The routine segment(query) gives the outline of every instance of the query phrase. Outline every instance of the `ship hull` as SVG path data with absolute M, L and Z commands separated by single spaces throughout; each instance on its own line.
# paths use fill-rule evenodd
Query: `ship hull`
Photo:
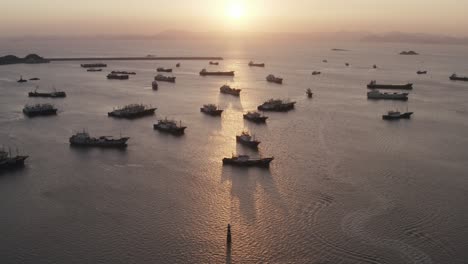
M 246 146 L 250 148 L 257 149 L 259 144 L 261 143 L 258 141 L 246 141 L 242 140 L 240 136 L 236 136 L 236 141 L 240 144 Z
M 408 99 L 408 97 L 406 96 L 402 97 L 404 96 L 368 96 L 368 99 L 371 100 L 392 100 L 407 101 Z
M 251 67 L 265 67 L 265 64 L 263 63 L 258 64 L 252 63 L 248 65 Z
M 407 112 L 409 113 L 405 113 L 398 115 L 400 116 L 384 115 L 383 114 L 382 119 L 385 120 L 393 120 L 406 119 L 410 119 L 412 114 L 414 113 L 412 112 Z
M 109 112 L 108 115 L 109 117 L 122 118 L 129 119 L 133 119 L 151 115 L 154 115 L 156 108 L 152 108 L 136 113 L 124 113 L 120 114 L 113 112 Z
M 225 94 L 236 96 L 240 96 L 240 91 L 220 91 L 220 93 Z
M 129 138 L 121 138 L 123 139 L 109 141 L 105 142 L 102 142 L 95 140 L 90 141 L 86 142 L 77 142 L 70 139 L 70 145 L 74 147 L 80 147 L 87 148 L 91 147 L 102 148 L 126 148 L 127 146 L 127 142 Z
M 160 132 L 166 133 L 174 135 L 183 135 L 185 131 L 186 127 L 182 127 L 167 129 L 169 128 L 162 127 L 157 124 L 154 124 L 154 129 L 159 131 Z
M 129 80 L 129 75 L 109 75 L 108 74 L 107 79 L 112 80 Z
M 222 110 L 206 111 L 205 109 L 201 108 L 200 107 L 200 111 L 208 115 L 213 116 L 221 116 L 221 115 L 223 111 L 224 110 Z
M 235 76 L 234 72 L 232 71 L 230 72 L 200 72 L 200 75 L 203 76 Z
M 5 169 L 9 169 L 23 167 L 24 165 L 25 160 L 29 157 L 27 156 L 15 156 L 17 157 L 8 158 L 0 161 L 0 170 Z
M 84 68 L 100 68 L 107 67 L 107 64 L 103 64 L 97 63 L 99 64 L 81 64 L 81 67 Z
M 166 79 L 159 78 L 155 78 L 156 81 L 167 82 L 171 83 L 175 83 L 175 79 L 177 78 L 173 77 L 171 78 L 164 78 Z
M 266 120 L 269 118 L 267 117 L 259 117 L 255 118 L 249 117 L 246 115 L 244 115 L 244 119 L 245 119 L 252 122 L 257 123 L 266 123 Z
M 412 85 L 414 84 L 397 85 L 393 85 L 375 84 L 368 84 L 367 87 L 369 89 L 389 89 L 406 90 L 411 90 L 413 89 Z
M 263 105 L 258 106 L 258 110 L 262 111 L 279 112 L 287 112 L 293 110 L 295 107 L 295 103 L 289 103 L 278 106 L 272 107 L 267 107 Z
M 450 77 L 450 80 L 455 81 L 463 81 L 468 82 L 468 77 Z
M 283 79 L 278 79 L 274 80 L 266 80 L 271 83 L 282 84 L 283 83 Z
M 171 69 L 157 69 L 157 72 L 161 72 L 172 73 L 173 70 Z
M 39 93 L 29 92 L 28 95 L 30 97 L 37 97 L 54 98 L 62 98 L 66 97 L 66 94 L 64 93 Z
M 235 159 L 229 158 L 224 158 L 223 161 L 223 165 L 229 165 L 243 167 L 259 167 L 268 168 L 273 158 L 267 158 L 255 160 L 240 161 Z
M 24 114 L 29 117 L 44 116 L 56 115 L 57 113 L 57 109 L 50 109 L 52 110 L 41 111 L 37 111 L 31 112 L 24 110 L 23 111 Z

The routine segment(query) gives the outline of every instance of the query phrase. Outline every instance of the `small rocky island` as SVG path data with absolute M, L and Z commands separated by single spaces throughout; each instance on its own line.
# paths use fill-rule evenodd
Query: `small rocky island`
M 416 52 L 411 50 L 409 51 L 403 51 L 399 54 L 402 55 L 420 55 Z
M 17 64 L 23 63 L 28 64 L 30 64 L 49 63 L 50 61 L 36 54 L 30 54 L 23 58 L 20 58 L 13 55 L 9 55 L 1 57 L 0 58 L 0 65 Z

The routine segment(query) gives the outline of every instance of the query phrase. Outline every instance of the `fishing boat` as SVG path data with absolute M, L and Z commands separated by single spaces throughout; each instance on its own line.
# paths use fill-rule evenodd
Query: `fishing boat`
M 161 74 L 159 74 L 155 76 L 154 79 L 156 81 L 166 82 L 175 83 L 176 77 L 165 76 Z
M 239 155 L 237 156 L 233 154 L 231 158 L 223 158 L 223 165 L 229 165 L 245 167 L 269 167 L 270 164 L 274 157 L 264 158 L 250 158 L 250 156 L 246 155 Z
M 123 107 L 112 110 L 114 111 L 108 112 L 108 116 L 111 117 L 122 118 L 131 119 L 145 116 L 154 115 L 154 113 L 157 108 L 141 104 L 130 104 Z
M 158 84 L 156 80 L 155 79 L 152 83 L 152 89 L 154 90 L 158 90 Z
M 265 116 L 258 112 L 254 111 L 250 111 L 246 113 L 243 116 L 244 119 L 257 123 L 265 123 L 268 118 L 269 117 Z
M 16 82 L 21 83 L 27 82 L 27 81 L 25 78 L 24 80 L 22 76 L 20 76 L 20 79 Z
M 162 72 L 171 73 L 173 70 L 169 68 L 167 68 L 159 67 L 158 69 L 157 67 L 157 72 Z
M 40 78 L 34 77 L 35 78 L 31 78 L 28 80 L 32 81 L 36 81 L 40 80 Z
M 241 89 L 232 88 L 228 85 L 224 85 L 220 87 L 220 92 L 224 94 L 228 94 L 236 96 L 240 96 Z
M 223 110 L 219 109 L 218 108 L 216 105 L 212 104 L 205 104 L 201 109 L 200 107 L 200 111 L 206 114 L 213 116 L 221 116 Z
M 309 87 L 306 91 L 306 96 L 307 94 L 308 98 L 312 98 L 313 94 L 310 88 Z
M 450 77 L 450 80 L 455 81 L 468 81 L 468 77 L 464 77 L 456 76 L 458 75 L 454 73 L 454 75 L 453 73 Z
M 263 111 L 283 112 L 286 112 L 294 109 L 296 102 L 285 101 L 278 99 L 271 99 L 261 104 L 263 105 L 258 106 L 258 110 Z
M 248 66 L 253 67 L 265 67 L 265 63 L 255 63 L 252 61 L 250 61 L 248 65 Z
M 378 83 L 374 80 L 372 80 L 367 86 L 368 89 L 391 89 L 408 90 L 412 90 L 413 88 L 413 84 L 411 83 L 404 84 L 400 85 L 388 84 L 376 84 Z
M 182 65 L 179 63 L 177 63 L 176 66 L 178 68 Z
M 322 73 L 319 71 L 314 71 L 313 70 L 312 75 L 319 75 Z
M 283 78 L 277 77 L 272 74 L 269 74 L 266 78 L 267 81 L 270 82 L 280 84 L 284 83 L 283 82 Z
M 215 62 L 211 61 L 210 60 L 209 65 L 219 65 L 219 62 Z
M 417 74 L 420 75 L 427 74 L 427 71 L 417 71 Z
M 53 106 L 52 104 L 46 104 L 48 103 L 44 104 L 27 105 L 23 108 L 23 112 L 26 116 L 30 117 L 41 116 L 56 115 L 58 110 L 58 109 Z
M 111 73 L 107 75 L 107 79 L 116 80 L 127 80 L 129 79 L 129 75 L 119 74 L 115 74 Z
M 406 112 L 402 113 L 398 111 L 388 111 L 388 113 L 383 115 L 382 114 L 382 119 L 387 120 L 391 120 L 406 119 L 410 119 L 413 112 Z
M 169 133 L 175 135 L 182 135 L 187 127 L 186 126 L 182 126 L 182 122 L 177 123 L 176 121 L 172 120 L 165 119 L 163 120 L 158 120 L 158 123 L 153 126 L 155 130 L 161 131 L 162 132 Z
M 16 157 L 11 154 L 11 151 L 7 152 L 2 149 L 0 151 L 0 171 L 4 170 L 17 168 L 25 166 L 24 165 L 24 163 L 28 156 L 20 155 L 17 153 Z
M 240 135 L 236 135 L 236 141 L 241 144 L 248 147 L 255 149 L 257 149 L 259 144 L 261 143 L 260 141 L 256 140 L 254 136 L 251 136 L 249 132 L 245 131 L 243 131 Z
M 123 148 L 127 147 L 127 142 L 129 139 L 129 137 L 123 137 L 115 138 L 108 136 L 103 136 L 96 138 L 91 136 L 85 131 L 79 132 L 73 135 L 69 138 L 69 142 L 71 146 L 88 147 L 112 148 Z

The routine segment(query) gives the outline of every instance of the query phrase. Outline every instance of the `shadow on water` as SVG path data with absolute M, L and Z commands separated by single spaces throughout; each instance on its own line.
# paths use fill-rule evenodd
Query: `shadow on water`
M 237 199 L 239 203 L 239 211 L 242 217 L 248 222 L 254 222 L 256 219 L 256 190 L 258 185 L 263 185 L 262 181 L 269 181 L 273 178 L 271 178 L 270 168 L 249 168 L 243 167 L 223 166 L 222 169 L 221 181 L 231 181 L 231 201 Z
M 226 262 L 224 263 L 229 264 L 233 263 L 232 262 L 231 258 L 232 252 L 231 244 L 227 244 L 226 249 Z
M 237 110 L 243 112 L 244 110 L 240 96 L 235 96 L 223 94 L 219 93 L 218 100 L 219 107 L 226 110 L 227 109 L 232 109 Z

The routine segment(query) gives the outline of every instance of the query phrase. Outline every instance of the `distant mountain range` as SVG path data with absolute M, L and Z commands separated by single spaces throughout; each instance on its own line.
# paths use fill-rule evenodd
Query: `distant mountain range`
M 354 32 L 348 31 L 326 32 L 304 33 L 260 33 L 238 32 L 196 32 L 177 30 L 170 30 L 151 35 L 134 35 L 130 34 L 120 35 L 105 35 L 83 36 L 27 36 L 13 38 L 16 40 L 25 40 L 38 39 L 45 40 L 76 39 L 95 39 L 118 40 L 205 40 L 240 39 L 275 40 L 302 40 L 325 41 L 352 41 L 393 43 L 397 42 L 402 43 L 418 43 L 441 44 L 449 44 L 468 45 L 468 37 L 458 37 L 439 35 L 416 33 L 410 33 L 394 32 L 378 34 L 367 32 Z

